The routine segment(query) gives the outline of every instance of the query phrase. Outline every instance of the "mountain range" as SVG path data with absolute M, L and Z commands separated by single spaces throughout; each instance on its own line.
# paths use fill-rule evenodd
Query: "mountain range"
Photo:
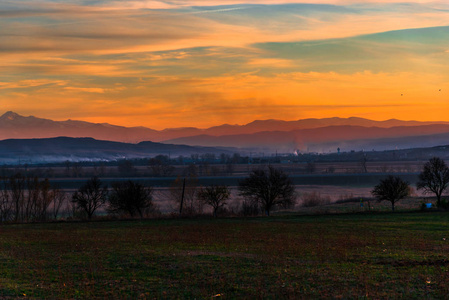
M 148 158 L 156 156 L 161 154 L 173 157 L 186 156 L 193 154 L 201 154 L 212 153 L 218 155 L 222 153 L 231 155 L 237 151 L 235 149 L 231 149 L 204 147 L 197 147 L 157 143 L 148 141 L 135 144 L 109 141 L 96 140 L 92 138 L 82 138 L 59 137 L 55 138 L 29 139 L 9 139 L 0 141 L 0 161 L 2 164 L 43 163 L 49 163 L 69 161 L 113 161 L 123 159 Z
M 165 142 L 176 144 L 209 146 L 222 146 L 229 145 L 233 147 L 251 149 L 254 151 L 277 152 L 290 152 L 294 151 L 301 152 L 336 152 L 339 147 L 342 151 L 361 150 L 387 150 L 401 148 L 429 147 L 448 144 L 449 125 L 443 124 L 436 124 L 434 125 L 410 126 L 399 126 L 388 128 L 353 126 L 345 125 L 287 131 L 267 131 L 250 134 L 215 136 L 203 135 L 173 139 Z
M 0 140 L 11 139 L 36 139 L 59 137 L 71 137 L 75 138 L 88 137 L 98 140 L 127 143 L 139 143 L 144 141 L 159 142 L 166 144 L 208 147 L 233 147 L 267 154 L 277 152 L 336 152 L 339 147 L 341 151 L 360 150 L 384 150 L 400 148 L 427 147 L 449 144 L 449 122 L 431 122 L 403 121 L 394 119 L 383 121 L 376 121 L 357 117 L 343 118 L 305 119 L 294 121 L 270 120 L 258 120 L 242 125 L 235 125 L 225 124 L 204 129 L 191 127 L 185 128 L 170 128 L 162 130 L 156 130 L 144 127 L 126 127 L 113 125 L 105 123 L 92 123 L 74 120 L 56 121 L 30 116 L 26 117 L 10 111 L 0 116 Z

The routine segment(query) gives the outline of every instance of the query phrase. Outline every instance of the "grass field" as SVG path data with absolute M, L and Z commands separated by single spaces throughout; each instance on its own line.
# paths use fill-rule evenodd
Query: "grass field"
M 0 226 L 0 298 L 67 298 L 162 299 L 263 298 L 267 299 L 330 298 L 447 298 L 449 294 L 449 214 L 438 212 L 426 213 L 386 213 L 307 216 L 281 216 L 253 218 L 203 219 L 179 219 L 78 223 L 60 223 L 9 225 Z

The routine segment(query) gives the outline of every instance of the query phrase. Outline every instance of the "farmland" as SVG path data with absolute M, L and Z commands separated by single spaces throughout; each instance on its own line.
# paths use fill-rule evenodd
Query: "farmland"
M 199 219 L 166 219 L 135 221 L 64 222 L 40 224 L 13 224 L 0 227 L 0 296 L 15 298 L 148 298 L 191 298 L 204 299 L 216 296 L 224 299 L 241 298 L 386 298 L 445 298 L 448 294 L 449 269 L 447 255 L 449 248 L 448 214 L 439 212 L 427 213 L 403 212 L 399 213 L 365 213 L 303 216 L 293 215 L 255 218 Z

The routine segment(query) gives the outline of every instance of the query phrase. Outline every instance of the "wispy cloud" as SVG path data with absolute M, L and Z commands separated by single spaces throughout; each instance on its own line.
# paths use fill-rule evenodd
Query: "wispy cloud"
M 390 107 L 409 105 L 400 112 L 415 119 L 414 114 L 424 109 L 423 103 L 430 99 L 430 107 L 442 107 L 441 93 L 433 93 L 436 87 L 449 85 L 449 71 L 447 66 L 448 30 L 436 26 L 448 26 L 449 3 L 429 1 L 392 1 L 310 0 L 306 1 L 274 0 L 224 0 L 219 2 L 207 0 L 136 1 L 57 1 L 44 0 L 40 1 L 0 1 L 0 104 L 13 110 L 29 109 L 36 116 L 41 110 L 49 117 L 65 118 L 83 117 L 92 120 L 160 128 L 177 122 L 182 126 L 206 126 L 229 121 L 244 123 L 256 118 L 285 118 L 296 119 L 303 116 L 360 115 L 376 117 L 393 114 Z
M 83 92 L 94 93 L 98 93 L 102 94 L 105 93 L 105 89 L 101 88 L 90 88 L 72 87 L 64 87 L 65 90 L 78 91 Z
M 57 80 L 41 79 L 35 80 L 29 79 L 31 80 L 22 80 L 10 82 L 0 82 L 0 89 L 20 89 L 36 87 L 43 86 L 50 86 L 48 85 L 57 86 L 62 86 L 66 85 L 66 82 L 61 80 Z

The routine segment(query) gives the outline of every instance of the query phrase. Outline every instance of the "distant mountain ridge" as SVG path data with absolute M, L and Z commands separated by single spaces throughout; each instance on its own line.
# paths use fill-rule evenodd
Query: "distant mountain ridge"
M 161 154 L 176 157 L 181 155 L 186 156 L 193 154 L 198 154 L 213 153 L 217 155 L 224 153 L 229 155 L 235 152 L 235 149 L 230 149 L 206 147 L 196 147 L 181 145 L 175 145 L 150 142 L 143 142 L 136 144 L 108 141 L 97 140 L 92 138 L 81 138 L 59 137 L 57 138 L 29 139 L 9 139 L 0 141 L 0 163 L 5 164 L 32 163 L 48 163 L 68 161 L 111 161 L 123 159 L 146 158 L 153 157 Z
M 448 135 L 443 134 L 449 134 L 449 125 L 443 124 L 436 124 L 434 125 L 412 126 L 400 126 L 388 128 L 354 126 L 348 125 L 323 127 L 308 129 L 303 129 L 288 131 L 267 131 L 250 134 L 216 136 L 202 135 L 173 139 L 164 142 L 175 144 L 194 145 L 222 147 L 226 145 L 239 148 L 251 149 L 255 151 L 276 152 L 285 152 L 289 153 L 297 151 L 302 152 L 336 152 L 339 147 L 343 151 L 360 150 L 364 149 L 375 150 L 386 150 L 398 148 L 409 148 L 427 146 L 435 146 L 449 143 Z M 387 139 L 390 144 L 386 144 Z M 376 148 L 377 141 L 379 142 Z
M 33 116 L 25 117 L 10 111 L 0 117 L 0 140 L 9 139 L 51 138 L 60 136 L 73 137 L 90 137 L 101 140 L 107 140 L 121 142 L 138 142 L 146 140 L 151 140 L 144 137 L 156 135 L 158 131 L 142 127 L 125 127 L 106 124 L 100 124 L 74 120 L 60 121 L 55 121 L 47 119 L 38 118 Z
M 56 121 L 31 116 L 25 117 L 9 110 L 0 117 L 0 140 L 11 139 L 49 138 L 62 136 L 71 137 L 91 137 L 95 139 L 131 143 L 137 143 L 143 141 L 151 141 L 155 142 L 172 141 L 177 143 L 188 137 L 207 136 L 217 137 L 235 135 L 250 135 L 263 132 L 286 132 L 311 129 L 315 129 L 336 126 L 352 126 L 385 128 L 398 127 L 414 127 L 438 124 L 449 125 L 449 122 L 431 122 L 403 121 L 394 119 L 383 121 L 375 121 L 356 117 L 344 118 L 304 119 L 295 121 L 269 120 L 257 120 L 244 125 L 233 125 L 225 124 L 204 129 L 191 127 L 185 128 L 169 128 L 162 130 L 156 130 L 144 127 L 128 127 L 113 125 L 105 123 L 92 123 L 74 120 Z M 441 133 L 438 129 L 436 133 Z

